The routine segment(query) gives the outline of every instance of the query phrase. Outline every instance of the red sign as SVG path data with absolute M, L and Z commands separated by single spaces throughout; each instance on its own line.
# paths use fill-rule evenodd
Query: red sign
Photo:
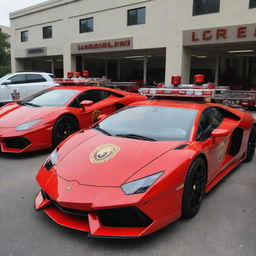
M 192 31 L 191 36 L 191 40 L 194 41 L 202 41 L 217 40 L 233 38 L 237 38 L 237 39 L 241 38 L 254 37 L 256 38 L 256 27 L 252 30 L 254 31 L 248 31 L 248 27 L 246 26 L 240 26 L 236 28 L 234 32 L 232 29 L 232 31 L 227 28 L 209 29 L 198 31 Z
M 131 43 L 131 40 L 120 40 L 118 41 L 110 41 L 102 42 L 102 41 L 98 43 L 79 44 L 77 46 L 77 50 L 82 50 L 95 49 L 112 48 L 129 47 L 130 47 Z

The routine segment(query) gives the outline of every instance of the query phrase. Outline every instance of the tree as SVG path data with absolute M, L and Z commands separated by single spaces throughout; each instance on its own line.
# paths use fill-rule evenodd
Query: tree
M 0 31 L 0 77 L 1 77 L 6 74 L 11 72 L 10 63 L 10 50 L 9 35 Z

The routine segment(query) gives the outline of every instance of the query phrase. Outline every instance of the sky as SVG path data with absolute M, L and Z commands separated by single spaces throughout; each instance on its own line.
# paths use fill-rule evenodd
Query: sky
M 9 13 L 17 10 L 31 6 L 42 2 L 44 2 L 47 0 L 0 0 L 0 25 L 9 26 L 10 26 L 9 15 Z

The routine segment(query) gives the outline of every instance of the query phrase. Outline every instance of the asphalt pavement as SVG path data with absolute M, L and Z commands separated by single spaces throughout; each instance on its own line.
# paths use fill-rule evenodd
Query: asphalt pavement
M 179 220 L 165 228 L 147 237 L 135 240 L 105 240 L 88 238 L 86 233 L 73 230 L 59 226 L 46 216 L 45 212 L 35 212 L 33 204 L 34 198 L 39 189 L 35 179 L 36 174 L 40 166 L 48 155 L 50 151 L 45 151 L 22 155 L 13 155 L 0 153 L 0 256 L 71 256 L 119 255 L 139 255 L 202 256 L 256 256 L 256 157 L 249 163 L 240 165 L 210 192 L 203 201 L 200 211 L 197 216 L 190 220 Z

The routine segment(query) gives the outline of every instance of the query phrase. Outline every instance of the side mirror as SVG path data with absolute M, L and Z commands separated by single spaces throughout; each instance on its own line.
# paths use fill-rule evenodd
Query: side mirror
M 81 102 L 80 105 L 85 111 L 85 107 L 86 107 L 90 106 L 94 104 L 94 102 L 90 100 L 85 100 Z
M 11 84 L 11 80 L 7 80 L 2 83 L 3 85 L 7 85 Z
M 97 121 L 100 121 L 104 119 L 109 115 L 106 114 L 102 114 L 97 117 Z
M 214 142 L 216 141 L 214 140 L 218 137 L 224 137 L 229 135 L 229 131 L 225 129 L 214 129 L 211 134 L 213 141 Z

